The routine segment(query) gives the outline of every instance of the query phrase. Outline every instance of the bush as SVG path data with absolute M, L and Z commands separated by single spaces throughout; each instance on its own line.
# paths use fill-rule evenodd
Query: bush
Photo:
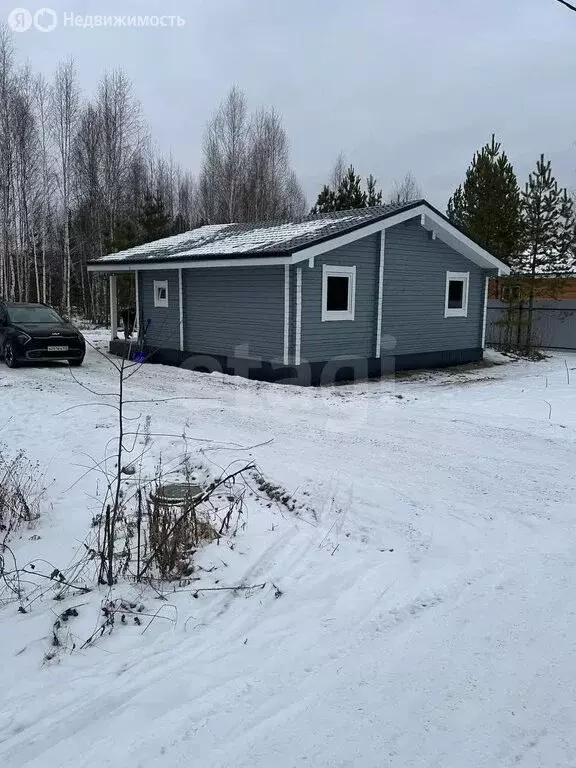
M 30 526 L 40 515 L 40 505 L 45 488 L 38 488 L 39 465 L 30 462 L 23 451 L 18 452 L 14 457 L 10 457 L 4 448 L 0 445 L 0 541 L 4 543 L 24 525 Z
M 185 577 L 192 571 L 191 556 L 203 541 L 212 541 L 217 535 L 209 521 L 198 514 L 197 505 L 193 500 L 186 501 L 181 505 L 169 505 L 154 497 L 148 503 L 148 532 L 149 544 L 160 577 L 164 579 Z

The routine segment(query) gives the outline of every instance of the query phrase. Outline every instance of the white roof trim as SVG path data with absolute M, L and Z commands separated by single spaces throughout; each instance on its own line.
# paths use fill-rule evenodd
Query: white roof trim
M 90 264 L 86 266 L 89 272 L 120 273 L 125 273 L 138 271 L 182 269 L 209 268 L 243 266 L 274 265 L 284 265 L 293 263 L 289 255 L 281 257 L 262 257 L 217 259 L 184 261 L 175 259 L 151 262 L 104 262 L 100 264 Z
M 457 251 L 461 253 L 482 268 L 497 269 L 499 275 L 506 275 L 510 274 L 510 267 L 480 246 L 432 210 L 427 208 L 426 211 L 427 228 L 436 232 L 437 237 Z M 427 226 L 429 221 L 435 226 Z
M 474 242 L 426 205 L 422 205 L 400 212 L 385 219 L 357 229 L 319 244 L 303 249 L 293 254 L 291 264 L 322 254 L 370 235 L 385 230 L 398 224 L 419 217 L 424 226 L 431 231 L 436 232 L 436 237 L 484 269 L 497 269 L 499 275 L 506 275 L 510 273 L 510 268 L 498 259 Z
M 343 234 L 329 239 L 324 242 L 301 249 L 290 255 L 283 256 L 230 258 L 182 261 L 176 258 L 157 262 L 104 262 L 87 266 L 88 272 L 123 273 L 141 270 L 161 270 L 253 266 L 262 266 L 295 264 L 312 258 L 412 219 L 419 217 L 427 229 L 436 232 L 436 237 L 483 269 L 496 269 L 499 275 L 510 275 L 510 268 L 462 233 L 427 205 L 422 204 Z

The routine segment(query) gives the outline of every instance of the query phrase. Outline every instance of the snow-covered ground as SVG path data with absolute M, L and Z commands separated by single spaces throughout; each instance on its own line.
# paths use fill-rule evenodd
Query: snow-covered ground
M 154 401 L 130 406 L 154 435 L 144 462 L 170 461 L 182 453 L 184 431 L 191 451 L 212 471 L 254 460 L 269 480 L 287 489 L 296 501 L 296 511 L 250 496 L 246 525 L 233 542 L 210 545 L 198 555 L 197 587 L 266 584 L 252 593 L 205 592 L 195 599 L 190 585 L 169 593 L 163 602 L 151 591 L 120 584 L 114 594 L 141 601 L 153 623 L 119 625 L 86 650 L 78 648 L 98 624 L 98 608 L 107 588 L 60 602 L 39 599 L 24 616 L 13 603 L 0 608 L 0 767 L 5 768 L 178 768 L 345 768 L 576 767 L 576 354 L 557 354 L 542 363 L 516 362 L 462 371 L 414 375 L 329 389 L 298 389 L 148 365 L 128 381 L 129 399 Z M 21 565 L 40 557 L 63 569 L 73 563 L 101 501 L 102 477 L 88 468 L 102 459 L 115 432 L 113 409 L 83 404 L 106 401 L 75 384 L 67 366 L 13 370 L 0 366 L 0 441 L 40 462 L 49 483 L 47 508 L 37 526 L 12 544 Z M 92 350 L 76 377 L 97 393 L 114 390 L 113 368 Z M 78 605 L 58 655 L 46 663 L 56 614 Z M 105 344 L 98 331 L 87 336 Z

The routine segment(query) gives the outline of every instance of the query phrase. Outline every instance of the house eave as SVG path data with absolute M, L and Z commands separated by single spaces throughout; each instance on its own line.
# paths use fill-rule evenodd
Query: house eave
M 159 258 L 137 261 L 110 260 L 89 262 L 87 268 L 89 272 L 113 273 L 152 270 L 189 269 L 248 266 L 259 265 L 290 265 L 304 261 L 415 218 L 420 217 L 421 224 L 439 239 L 483 269 L 497 271 L 498 276 L 510 274 L 510 268 L 505 264 L 480 246 L 456 227 L 441 213 L 425 201 L 419 201 L 397 213 L 389 213 L 369 223 L 362 223 L 342 234 L 334 234 L 317 241 L 310 245 L 303 245 L 282 253 L 220 254 L 212 258 L 180 259 L 176 257 L 168 259 Z
M 308 259 L 359 239 L 382 231 L 415 218 L 419 217 L 422 226 L 431 232 L 435 233 L 436 239 L 441 240 L 458 252 L 482 268 L 488 270 L 497 270 L 499 275 L 507 275 L 511 272 L 508 266 L 480 246 L 457 228 L 440 212 L 425 202 L 420 202 L 398 213 L 389 214 L 375 221 L 341 235 L 310 246 L 304 246 L 293 252 L 293 263 Z
M 203 259 L 152 259 L 141 261 L 123 261 L 117 260 L 87 262 L 87 272 L 114 273 L 129 273 L 147 270 L 164 270 L 232 267 L 262 265 L 268 266 L 292 264 L 290 252 L 281 256 L 277 255 L 263 254 L 232 256 L 221 256 L 217 258 Z

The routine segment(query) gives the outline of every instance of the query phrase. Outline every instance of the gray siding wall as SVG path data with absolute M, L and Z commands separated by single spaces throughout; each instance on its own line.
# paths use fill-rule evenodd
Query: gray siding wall
M 382 355 L 404 355 L 481 347 L 485 278 L 487 273 L 438 239 L 433 241 L 417 220 L 386 230 L 382 327 Z M 298 268 L 302 273 L 301 361 L 319 362 L 339 358 L 371 358 L 375 356 L 380 235 L 374 234 L 315 258 L 313 268 L 305 261 L 290 268 L 290 362 L 294 361 L 296 329 L 296 277 Z M 202 354 L 276 361 L 282 361 L 284 338 L 284 266 L 256 266 L 249 267 L 193 269 L 183 271 L 184 325 L 184 350 Z M 179 349 L 179 317 L 178 274 L 176 270 L 140 272 L 140 291 L 143 323 L 151 319 L 146 341 L 151 345 Z M 322 266 L 356 266 L 355 321 L 322 321 Z M 470 272 L 468 314 L 466 318 L 444 318 L 446 271 Z M 169 308 L 154 308 L 153 280 L 168 280 Z
M 307 260 L 298 265 L 302 270 L 302 316 L 301 353 L 302 361 L 318 362 L 340 357 L 365 358 L 375 356 L 375 336 L 377 313 L 379 249 L 380 237 L 378 233 L 314 258 L 314 268 L 309 268 Z M 355 321 L 322 321 L 322 268 L 324 264 L 338 266 L 356 266 Z M 295 315 L 296 299 L 296 268 L 293 266 L 291 311 Z M 294 350 L 293 345 L 294 336 L 292 332 L 291 337 L 291 354 Z
M 546 348 L 576 349 L 576 300 L 551 300 L 537 299 L 534 306 L 532 331 L 534 343 L 538 346 Z M 486 339 L 487 344 L 505 345 L 507 341 L 523 344 L 526 340 L 526 326 L 528 318 L 527 309 L 524 310 L 520 319 L 520 336 L 518 340 L 517 321 L 517 314 L 514 313 L 511 330 L 506 328 L 506 306 L 503 302 L 496 300 L 489 300 L 488 305 Z
M 184 317 L 184 329 L 185 349 L 199 353 L 266 360 L 278 360 L 282 358 L 284 331 L 284 266 L 258 266 L 249 267 L 193 269 L 183 271 Z
M 148 320 L 151 321 L 146 334 L 146 343 L 153 346 L 179 350 L 179 291 L 178 270 L 159 271 L 145 271 L 139 272 L 139 281 L 140 303 L 142 311 L 141 317 L 144 329 Z M 168 280 L 168 292 L 169 306 L 165 308 L 154 307 L 154 295 L 153 282 L 160 280 Z
M 487 273 L 438 239 L 432 240 L 417 220 L 386 229 L 382 335 L 382 354 L 409 354 L 481 347 L 482 337 L 485 279 Z M 446 271 L 470 272 L 468 308 L 468 317 L 444 317 L 446 280 Z
M 401 355 L 481 347 L 482 336 L 485 278 L 488 273 L 438 239 L 432 241 L 427 230 L 416 220 L 386 230 L 382 324 L 382 355 L 395 354 Z M 339 357 L 359 358 L 375 356 L 377 316 L 380 234 L 375 234 L 316 258 L 313 269 L 305 262 L 299 265 L 302 269 L 302 320 L 301 353 L 303 361 L 324 361 Z M 354 321 L 322 321 L 322 268 L 324 264 L 340 266 L 356 266 L 356 309 Z M 470 272 L 468 317 L 444 317 L 446 280 L 446 271 Z M 292 267 L 291 298 L 291 354 L 294 350 L 296 291 L 296 268 Z

